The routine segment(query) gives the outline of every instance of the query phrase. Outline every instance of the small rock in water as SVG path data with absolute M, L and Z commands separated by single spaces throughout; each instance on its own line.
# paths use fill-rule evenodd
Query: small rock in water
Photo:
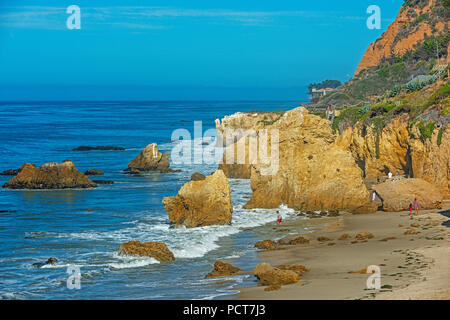
M 95 146 L 95 147 L 83 145 L 76 148 L 72 149 L 72 151 L 124 151 L 125 149 L 125 148 L 114 146 L 109 146 L 111 145 L 105 146 Z
M 109 185 L 114 184 L 114 181 L 108 180 L 91 180 L 95 183 L 100 184 L 104 184 Z
M 87 175 L 101 175 L 105 174 L 100 170 L 96 169 L 91 169 L 93 168 L 86 170 L 84 174 Z
M 221 261 L 216 261 L 214 265 L 214 269 L 204 277 L 206 278 L 210 278 L 226 276 L 231 276 L 236 275 L 242 271 L 238 268 L 231 265 L 232 264 L 225 263 Z
M 159 261 L 171 261 L 175 260 L 173 253 L 168 249 L 165 243 L 159 242 L 150 242 L 142 243 L 139 241 L 128 241 L 128 242 L 121 244 L 118 250 L 120 254 L 134 256 L 146 256 L 154 258 Z
M 46 262 L 42 263 L 33 263 L 32 266 L 38 268 L 40 268 L 46 265 L 54 265 L 58 260 L 55 258 L 49 257 L 51 258 L 48 258 Z
M 198 172 L 195 172 L 195 173 L 191 175 L 191 181 L 201 181 L 206 179 L 206 176 Z

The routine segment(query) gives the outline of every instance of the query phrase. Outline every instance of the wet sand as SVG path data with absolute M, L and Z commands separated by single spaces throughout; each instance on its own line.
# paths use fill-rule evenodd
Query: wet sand
M 268 299 L 298 300 L 311 299 L 450 299 L 450 229 L 442 224 L 450 219 L 438 212 L 450 210 L 450 201 L 445 201 L 442 209 L 423 210 L 412 221 L 406 212 L 393 213 L 379 212 L 374 214 L 356 215 L 345 213 L 338 217 L 291 221 L 279 226 L 273 224 L 265 227 L 271 229 L 272 239 L 278 239 L 283 236 L 302 230 L 306 226 L 313 231 L 305 236 L 311 240 L 310 244 L 287 246 L 280 250 L 260 251 L 258 258 L 275 266 L 282 264 L 301 264 L 311 270 L 303 275 L 299 283 L 283 286 L 280 290 L 267 292 L 261 287 L 255 287 L 243 288 L 236 298 L 253 300 Z M 378 265 L 381 270 L 381 289 L 366 289 L 366 282 L 370 274 L 347 273 L 363 269 L 370 265 Z M 366 230 L 373 234 L 374 238 L 355 243 L 355 234 Z M 413 228 L 421 233 L 414 235 L 403 235 L 413 222 L 421 225 Z M 337 240 L 344 233 L 350 234 L 351 238 L 344 240 Z M 323 242 L 316 241 L 321 235 L 333 240 Z M 396 239 L 380 241 L 388 236 Z

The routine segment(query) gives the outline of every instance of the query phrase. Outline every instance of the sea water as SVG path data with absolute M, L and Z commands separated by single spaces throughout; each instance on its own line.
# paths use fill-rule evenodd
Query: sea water
M 91 179 L 114 180 L 114 185 L 100 185 L 94 189 L 56 190 L 16 190 L 0 189 L 0 298 L 5 299 L 212 299 L 232 295 L 241 286 L 255 286 L 255 279 L 249 275 L 205 280 L 205 275 L 212 270 L 214 260 L 231 259 L 236 267 L 251 270 L 259 261 L 253 244 L 262 237 L 254 228 L 275 220 L 277 215 L 275 210 L 244 210 L 243 206 L 251 195 L 249 180 L 230 179 L 234 211 L 231 225 L 191 228 L 171 228 L 162 201 L 163 197 L 176 195 L 180 187 L 190 180 L 191 173 L 198 172 L 208 175 L 217 169 L 217 164 L 178 164 L 171 167 L 182 171 L 174 173 L 151 173 L 139 176 L 128 175 L 123 172 L 129 162 L 148 144 L 156 142 L 161 152 L 170 152 L 177 142 L 170 139 L 174 129 L 188 129 L 194 138 L 194 121 L 202 121 L 203 130 L 214 128 L 214 119 L 240 111 L 260 110 L 265 111 L 288 110 L 298 106 L 298 102 L 285 101 L 281 102 L 30 102 L 0 103 L 0 171 L 19 168 L 25 162 L 39 166 L 43 163 L 71 159 L 81 173 L 90 168 L 101 169 L 106 174 Z M 117 254 L 118 245 L 129 240 L 165 242 L 177 259 L 172 262 L 160 262 L 152 258 L 122 256 Z M 112 145 L 124 147 L 126 151 L 71 151 L 81 145 Z M 79 267 L 81 274 L 80 289 L 68 289 L 67 284 L 69 266 Z M 33 263 L 46 261 L 50 257 L 58 258 L 58 263 L 40 268 L 32 267 Z M 295 214 L 292 210 L 282 207 L 278 210 L 286 220 Z M 0 185 L 6 182 L 12 177 L 0 176 Z M 198 142 L 195 148 L 203 148 Z

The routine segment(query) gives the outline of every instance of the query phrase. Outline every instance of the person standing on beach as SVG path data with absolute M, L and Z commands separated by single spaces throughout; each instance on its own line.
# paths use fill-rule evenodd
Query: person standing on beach
M 389 172 L 388 174 L 388 178 L 391 179 L 392 179 L 392 172 Z
M 415 215 L 418 215 L 419 201 L 418 203 L 417 198 L 415 198 L 413 204 L 415 211 Z
M 409 213 L 411 220 L 413 217 L 412 216 L 412 212 L 413 206 L 411 202 L 409 205 L 409 207 L 410 215 Z
M 375 201 L 376 197 L 376 195 L 375 191 L 373 191 L 372 196 L 372 202 Z

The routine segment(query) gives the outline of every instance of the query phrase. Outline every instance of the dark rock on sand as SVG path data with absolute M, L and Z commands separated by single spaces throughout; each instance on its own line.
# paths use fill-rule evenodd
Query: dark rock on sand
M 72 161 L 68 160 L 65 160 L 61 163 L 52 162 L 41 165 L 39 169 L 33 164 L 27 163 L 23 165 L 20 173 L 14 177 L 8 182 L 3 185 L 4 188 L 15 189 L 55 189 L 78 188 L 88 188 L 97 187 L 97 184 L 92 181 L 85 175 L 76 169 Z
M 262 263 L 257 265 L 254 269 L 253 273 L 257 279 L 259 286 L 276 286 L 269 289 L 279 289 L 283 285 L 291 284 L 296 283 L 300 280 L 298 273 L 291 270 L 283 270 L 279 268 L 273 268 L 270 264 L 266 263 Z
M 305 244 L 309 244 L 310 242 L 310 240 L 306 238 L 302 235 L 295 235 L 291 236 L 288 236 L 283 238 L 279 240 L 278 241 L 277 243 L 281 245 L 292 245 Z
M 126 149 L 122 147 L 113 146 L 107 145 L 109 146 L 94 146 L 96 147 L 83 145 L 76 148 L 72 149 L 72 151 L 123 151 Z
M 221 261 L 216 261 L 214 265 L 214 269 L 204 277 L 206 278 L 210 278 L 226 276 L 233 276 L 239 274 L 242 270 L 238 268 L 231 265 L 232 264 L 225 263 Z
M 84 174 L 86 175 L 90 175 L 94 176 L 99 175 L 104 175 L 104 174 L 101 170 L 97 169 L 91 169 L 93 168 L 86 170 Z

